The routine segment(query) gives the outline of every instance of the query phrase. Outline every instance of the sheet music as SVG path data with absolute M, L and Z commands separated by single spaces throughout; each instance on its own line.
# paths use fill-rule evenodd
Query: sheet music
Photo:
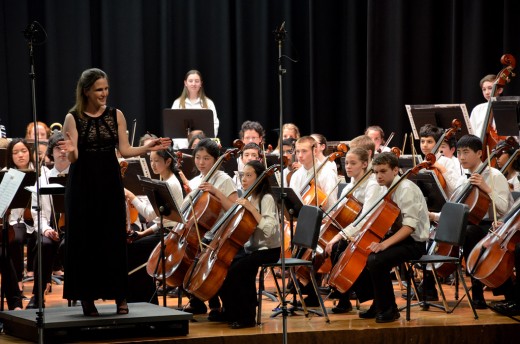
M 142 169 L 144 177 L 151 178 L 151 175 L 145 158 L 139 158 L 139 159 Z
M 0 217 L 4 216 L 6 211 L 9 207 L 21 184 L 24 178 L 25 173 L 15 169 L 10 168 L 5 175 L 0 186 Z

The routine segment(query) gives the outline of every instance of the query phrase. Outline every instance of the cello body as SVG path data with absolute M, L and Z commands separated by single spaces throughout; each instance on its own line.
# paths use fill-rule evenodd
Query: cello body
M 383 238 L 386 234 L 399 215 L 400 210 L 394 202 L 389 198 L 385 198 L 383 202 L 369 217 L 365 223 L 356 239 L 349 244 L 332 270 L 329 277 L 329 285 L 334 288 L 343 293 L 349 290 L 357 279 L 366 265 L 368 256 L 371 252 L 367 247 L 373 242 L 381 242 Z
M 520 213 L 518 210 L 509 220 L 492 233 L 488 233 L 473 249 L 468 258 L 467 267 L 473 277 L 479 280 L 486 285 L 493 288 L 497 288 L 509 279 L 513 273 L 514 267 L 514 253 L 516 244 L 520 242 Z

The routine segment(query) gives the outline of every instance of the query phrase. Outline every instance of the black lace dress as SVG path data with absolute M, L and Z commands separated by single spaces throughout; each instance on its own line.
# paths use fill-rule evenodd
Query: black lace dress
M 66 210 L 66 237 L 64 298 L 76 300 L 121 299 L 126 297 L 127 288 L 126 241 L 125 223 L 126 219 L 125 201 L 120 169 L 115 153 L 118 140 L 116 109 L 108 107 L 99 117 L 81 116 L 73 112 L 78 132 L 78 159 L 70 168 L 65 198 Z

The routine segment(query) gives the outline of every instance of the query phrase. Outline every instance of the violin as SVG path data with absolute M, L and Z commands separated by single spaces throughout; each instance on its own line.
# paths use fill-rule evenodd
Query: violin
M 227 272 L 238 250 L 244 246 L 256 229 L 258 223 L 252 214 L 241 205 L 236 204 L 225 213 L 214 226 L 211 230 L 215 234 L 214 238 L 207 248 L 202 252 L 198 260 L 194 262 L 186 274 L 183 285 L 185 290 L 203 301 L 207 300 L 217 294 L 221 287 L 227 274 Z M 249 197 L 264 178 L 272 175 L 280 165 L 273 165 L 262 173 L 253 184 L 244 193 L 243 198 Z
M 509 54 L 504 54 L 501 58 L 501 63 L 506 66 L 498 74 L 494 82 L 490 98 L 488 101 L 488 105 L 484 121 L 484 125 L 480 134 L 483 142 L 483 150 L 482 159 L 484 162 L 487 158 L 486 146 L 492 149 L 496 146 L 499 141 L 506 138 L 503 136 L 498 136 L 496 129 L 492 125 L 492 119 L 491 105 L 498 92 L 498 86 L 503 87 L 516 75 L 512 72 L 516 65 L 515 57 Z
M 496 288 L 500 286 L 510 278 L 513 274 L 515 263 L 514 253 L 516 244 L 520 242 L 520 202 L 517 206 L 506 215 L 504 223 L 495 230 L 491 230 L 472 250 L 469 256 L 466 264 L 467 268 L 471 275 L 489 287 Z
M 330 273 L 328 284 L 343 293 L 350 289 L 365 267 L 368 255 L 372 252 L 366 248 L 373 242 L 381 242 L 389 230 L 400 214 L 400 209 L 393 201 L 391 197 L 401 182 L 407 179 L 410 174 L 417 174 L 421 169 L 428 168 L 428 165 L 435 163 L 435 156 L 432 154 L 427 154 L 425 158 L 426 160 L 405 172 L 369 210 L 361 217 L 354 222 L 354 226 L 359 225 L 361 221 L 367 218 L 355 239 L 351 241 L 346 249 L 340 256 L 338 261 Z
M 165 251 L 164 253 L 166 264 L 163 272 L 162 263 L 161 244 L 159 243 L 152 252 L 148 260 L 146 268 L 149 275 L 157 279 L 162 279 L 164 275 L 169 286 L 176 287 L 182 285 L 184 277 L 196 256 L 199 248 L 199 236 L 203 237 L 206 232 L 211 229 L 216 222 L 220 213 L 222 206 L 216 197 L 205 191 L 198 190 L 192 195 L 193 203 L 193 209 L 188 202 L 181 210 L 185 223 L 178 224 L 164 239 Z M 204 178 L 202 182 L 208 182 L 224 162 L 239 154 L 244 145 L 239 139 L 234 141 L 235 148 L 229 149 L 218 159 Z

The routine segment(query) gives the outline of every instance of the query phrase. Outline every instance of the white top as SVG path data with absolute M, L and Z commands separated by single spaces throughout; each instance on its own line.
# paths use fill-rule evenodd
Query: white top
M 471 113 L 470 118 L 470 123 L 474 133 L 477 136 L 482 140 L 481 134 L 483 130 L 485 117 L 487 112 L 488 106 L 488 102 L 485 102 L 475 106 Z M 493 119 L 492 126 L 494 129 L 495 127 L 495 123 Z
M 217 112 L 214 104 L 212 100 L 206 97 L 206 103 L 208 109 L 212 110 L 213 114 L 214 128 L 214 136 L 212 137 L 217 137 L 218 133 L 219 125 L 219 120 L 217 116 Z M 185 99 L 185 109 L 202 109 L 202 103 L 200 97 L 193 102 L 188 98 Z M 172 105 L 171 109 L 180 109 L 180 98 L 177 98 Z M 212 133 L 205 133 L 210 138 Z
M 409 180 L 404 179 L 393 193 L 391 197 L 392 201 L 400 208 L 400 216 L 402 219 L 401 225 L 410 227 L 414 230 L 411 235 L 414 240 L 419 242 L 423 242 L 429 240 L 429 229 L 430 225 L 428 215 L 427 204 L 421 191 L 417 185 Z M 368 213 L 364 218 L 356 227 L 353 226 L 349 226 L 342 232 L 346 238 L 356 235 L 370 216 Z M 399 176 L 395 176 L 392 186 L 399 180 Z
M 326 203 L 322 208 L 326 210 L 336 202 L 337 198 L 337 175 L 333 172 L 331 168 L 323 167 L 318 174 L 317 179 L 317 187 L 323 191 L 328 197 Z M 302 189 L 306 186 L 305 183 L 312 174 L 313 176 L 313 168 L 306 170 L 302 165 L 292 176 L 289 186 L 294 190 L 296 194 L 301 195 Z
M 43 235 L 46 230 L 53 230 L 52 223 L 53 225 L 52 213 L 53 209 L 52 196 L 50 195 L 40 195 L 40 204 L 41 212 L 40 210 L 41 222 L 41 232 Z M 39 176 L 40 177 L 40 188 L 45 186 L 49 184 L 49 178 L 56 177 L 60 174 L 68 174 L 70 166 L 60 172 L 55 167 Z M 27 226 L 27 233 L 33 233 L 34 229 L 37 228 L 39 220 L 37 216 L 37 212 L 34 208 L 37 204 L 37 200 L 36 193 L 32 193 L 32 201 L 31 214 L 34 221 L 34 227 Z
M 520 175 L 517 171 L 513 171 L 513 172 L 508 180 L 508 182 L 512 187 L 512 191 L 520 191 Z
M 509 210 L 513 204 L 513 200 L 507 180 L 501 172 L 495 168 L 491 168 L 488 166 L 483 170 L 482 176 L 485 182 L 493 191 L 488 195 L 494 199 L 498 218 L 499 217 L 505 215 Z M 455 194 L 457 193 L 459 188 L 463 188 L 468 182 L 466 175 L 465 173 L 459 180 L 458 186 Z M 493 217 L 493 209 L 492 202 L 489 203 L 488 216 L 491 220 Z M 483 163 L 481 163 L 476 170 L 480 169 Z M 470 171 L 466 170 L 466 171 L 469 175 Z
M 152 206 L 147 198 L 148 202 L 143 202 L 139 199 L 135 198 L 132 202 L 132 204 L 143 217 L 145 217 L 146 221 L 150 221 L 153 219 L 154 224 L 150 228 L 155 232 L 159 231 L 160 225 L 160 217 L 155 212 Z M 180 207 L 183 201 L 182 187 L 177 177 L 173 174 L 165 181 L 178 207 Z M 163 227 L 174 227 L 177 223 L 173 221 L 167 219 L 163 219 Z
M 438 156 L 436 161 L 447 169 L 442 175 L 446 182 L 446 187 L 445 192 L 447 197 L 450 198 L 450 197 L 458 186 L 461 175 L 460 163 L 456 165 L 453 160 L 444 156 Z
M 255 207 L 261 214 L 262 218 L 258 224 L 254 232 L 244 246 L 245 251 L 249 253 L 259 250 L 262 250 L 280 247 L 280 225 L 276 203 L 272 195 L 267 193 L 261 200 L 261 208 L 257 199 L 248 198 Z

